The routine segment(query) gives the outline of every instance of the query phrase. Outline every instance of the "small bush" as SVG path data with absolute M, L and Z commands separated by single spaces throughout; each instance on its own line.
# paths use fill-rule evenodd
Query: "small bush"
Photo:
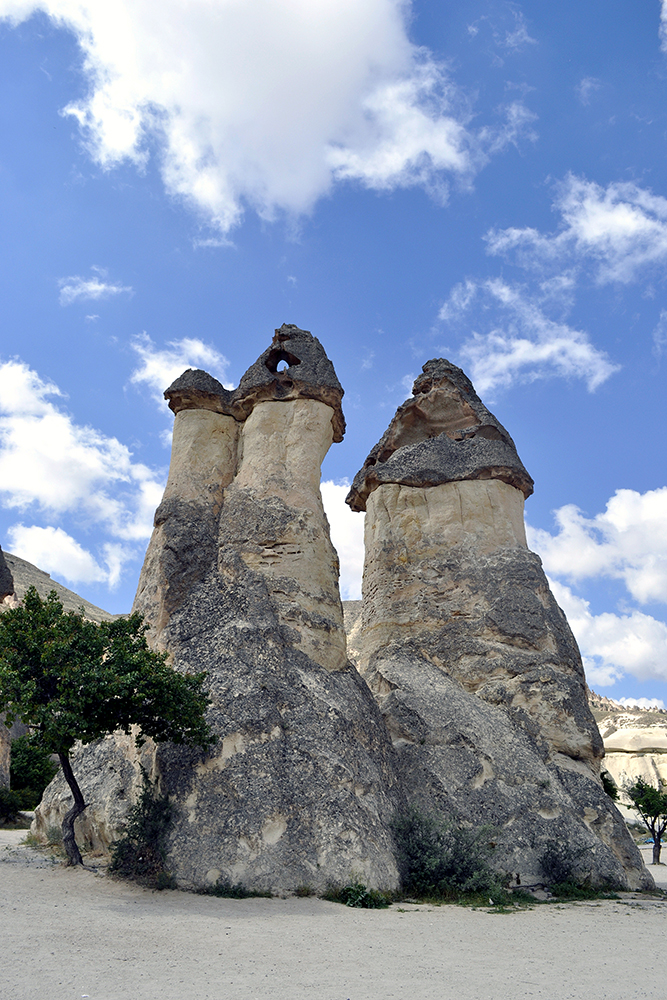
M 582 859 L 591 848 L 586 847 L 575 850 L 568 843 L 549 839 L 545 844 L 544 850 L 540 859 L 540 867 L 547 886 L 583 885 L 586 879 L 586 875 L 582 870 Z
M 315 895 L 315 891 L 311 885 L 307 884 L 303 884 L 296 887 L 294 891 L 294 896 L 302 898 L 311 897 Z
M 118 875 L 154 889 L 176 888 L 175 880 L 165 869 L 166 840 L 173 813 L 173 808 L 167 796 L 159 794 L 156 783 L 151 783 L 146 772 L 142 768 L 142 789 L 136 804 L 130 811 L 124 836 L 111 846 L 112 859 L 109 870 Z
M 360 882 L 352 882 L 342 887 L 331 884 L 323 894 L 321 898 L 334 902 L 338 902 L 350 907 L 373 909 L 378 908 L 387 908 L 393 900 L 392 894 L 368 888 Z
M 57 765 L 53 763 L 49 753 L 41 747 L 35 736 L 25 735 L 13 740 L 11 744 L 10 773 L 11 789 L 19 793 L 21 801 L 21 808 L 31 810 L 39 804 L 44 790 L 58 771 Z
M 617 801 L 619 797 L 619 790 L 611 774 L 607 771 L 603 770 L 601 773 L 601 779 L 604 791 L 613 801 Z
M 21 805 L 19 796 L 16 792 L 5 787 L 0 787 L 0 822 L 4 824 L 14 824 L 18 821 Z
M 57 825 L 48 825 L 46 832 L 46 837 L 47 845 L 54 847 L 62 846 L 63 838 L 62 828 Z
M 501 876 L 488 863 L 494 846 L 489 841 L 491 827 L 484 827 L 474 830 L 463 826 L 454 820 L 412 809 L 396 819 L 392 825 L 397 851 L 397 858 L 403 891 L 418 898 L 453 900 L 476 896 L 483 897 L 494 903 L 505 902 L 510 898 L 503 886 Z
M 255 898 L 272 898 L 272 894 L 267 891 L 252 890 L 245 887 L 240 883 L 232 884 L 229 879 L 226 879 L 220 876 L 214 885 L 200 890 L 200 894 L 216 896 L 217 897 L 234 899 Z

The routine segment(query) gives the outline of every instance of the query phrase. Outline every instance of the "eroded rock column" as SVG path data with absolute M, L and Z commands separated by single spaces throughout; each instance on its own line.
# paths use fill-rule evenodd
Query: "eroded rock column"
M 639 856 L 616 809 L 602 789 L 598 771 L 604 748 L 587 703 L 583 669 L 574 637 L 549 588 L 538 557 L 527 549 L 522 506 L 534 487 L 506 430 L 484 406 L 463 371 L 443 360 L 430 361 L 355 480 L 347 501 L 356 510 L 366 509 L 363 607 L 358 666 L 377 698 L 398 754 L 406 792 L 415 803 L 453 813 L 476 825 L 489 823 L 498 829 L 497 865 L 539 881 L 539 859 L 548 840 L 565 840 L 586 855 L 592 878 L 636 886 L 650 883 Z
M 201 372 L 188 372 L 165 392 L 176 415 L 172 465 L 134 605 L 152 624 L 151 641 L 167 651 L 177 671 L 207 671 L 212 703 L 208 718 L 219 740 L 208 754 L 160 745 L 151 766 L 176 807 L 167 862 L 181 886 L 209 886 L 220 879 L 283 894 L 305 885 L 321 890 L 328 881 L 346 882 L 355 874 L 369 885 L 391 887 L 398 882 L 389 823 L 400 801 L 389 737 L 374 698 L 346 657 L 336 558 L 319 494 L 320 464 L 332 442 L 343 437 L 342 388 L 318 339 L 294 326 L 284 326 L 232 393 Z M 128 754 L 119 741 L 106 741 L 102 747 L 82 749 L 89 758 L 81 773 L 108 774 L 103 788 L 130 797 L 134 789 L 121 766 L 110 767 L 109 746 L 127 762 Z M 90 836 L 102 842 L 113 825 L 108 793 L 85 785 Z

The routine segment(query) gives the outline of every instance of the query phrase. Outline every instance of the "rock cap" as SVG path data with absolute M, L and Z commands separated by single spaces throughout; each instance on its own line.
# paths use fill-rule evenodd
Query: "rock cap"
M 310 398 L 322 401 L 333 409 L 332 422 L 335 442 L 341 442 L 346 428 L 341 403 L 344 392 L 333 367 L 318 339 L 308 331 L 302 330 L 293 324 L 284 324 L 275 332 L 271 345 L 244 374 L 235 390 L 227 390 L 214 378 L 204 371 L 188 369 L 164 393 L 171 409 L 176 413 L 183 409 L 208 409 L 233 416 L 238 421 L 245 421 L 258 401 L 286 401 L 299 398 Z M 286 367 L 278 369 L 283 362 Z
M 497 478 L 518 489 L 527 497 L 533 493 L 533 481 L 520 460 L 511 436 L 478 397 L 471 382 L 462 370 L 445 359 L 434 359 L 427 362 L 413 385 L 413 395 L 399 407 L 385 434 L 369 454 L 362 468 L 355 477 L 346 501 L 353 510 L 364 511 L 369 494 L 381 484 L 388 483 L 427 487 L 455 481 Z

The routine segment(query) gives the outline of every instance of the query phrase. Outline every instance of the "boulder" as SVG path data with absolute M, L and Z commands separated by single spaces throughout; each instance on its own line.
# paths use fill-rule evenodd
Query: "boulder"
M 347 500 L 354 510 L 366 509 L 362 619 L 353 627 L 357 665 L 381 708 L 397 754 L 399 774 L 408 800 L 424 809 L 436 809 L 475 826 L 490 824 L 495 831 L 497 867 L 520 874 L 522 883 L 541 880 L 540 859 L 551 841 L 565 841 L 591 880 L 638 888 L 653 884 L 617 810 L 603 790 L 599 773 L 604 746 L 587 702 L 584 673 L 578 648 L 564 615 L 552 596 L 538 556 L 527 549 L 522 507 L 533 486 L 508 433 L 479 400 L 465 374 L 445 360 L 428 361 L 408 400 L 399 408 L 388 429 L 355 478 Z

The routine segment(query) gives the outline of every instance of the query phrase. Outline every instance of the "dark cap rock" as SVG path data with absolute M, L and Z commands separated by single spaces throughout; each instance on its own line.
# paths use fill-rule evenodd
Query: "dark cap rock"
M 183 409 L 203 408 L 230 415 L 239 421 L 245 421 L 258 401 L 285 401 L 301 398 L 310 398 L 322 401 L 333 409 L 332 421 L 335 441 L 341 442 L 346 428 L 340 401 L 344 393 L 331 362 L 318 339 L 310 333 L 292 324 L 285 324 L 276 330 L 271 345 L 246 372 L 235 390 L 227 390 L 215 379 L 204 371 L 188 369 L 165 392 L 170 408 L 176 413 Z
M 228 390 L 216 379 L 205 371 L 197 369 L 188 369 L 165 390 L 164 395 L 174 413 L 184 409 L 208 409 L 218 412 L 233 415 L 232 396 L 232 391 Z
M 364 511 L 369 494 L 383 482 L 422 487 L 427 487 L 449 482 L 478 479 L 499 479 L 520 490 L 527 498 L 533 491 L 533 481 L 520 460 L 513 441 L 508 432 L 484 405 L 464 372 L 443 358 L 426 362 L 413 387 L 413 396 L 400 406 L 383 437 L 371 451 L 362 468 L 355 477 L 346 501 L 354 510 Z
M 333 409 L 334 441 L 341 442 L 346 428 L 341 406 L 343 391 L 332 364 L 318 339 L 308 331 L 303 330 L 292 324 L 283 324 L 280 329 L 276 329 L 271 345 L 245 373 L 234 393 L 235 404 L 247 416 L 257 402 L 268 400 L 289 400 L 299 398 L 310 398 L 322 401 Z

